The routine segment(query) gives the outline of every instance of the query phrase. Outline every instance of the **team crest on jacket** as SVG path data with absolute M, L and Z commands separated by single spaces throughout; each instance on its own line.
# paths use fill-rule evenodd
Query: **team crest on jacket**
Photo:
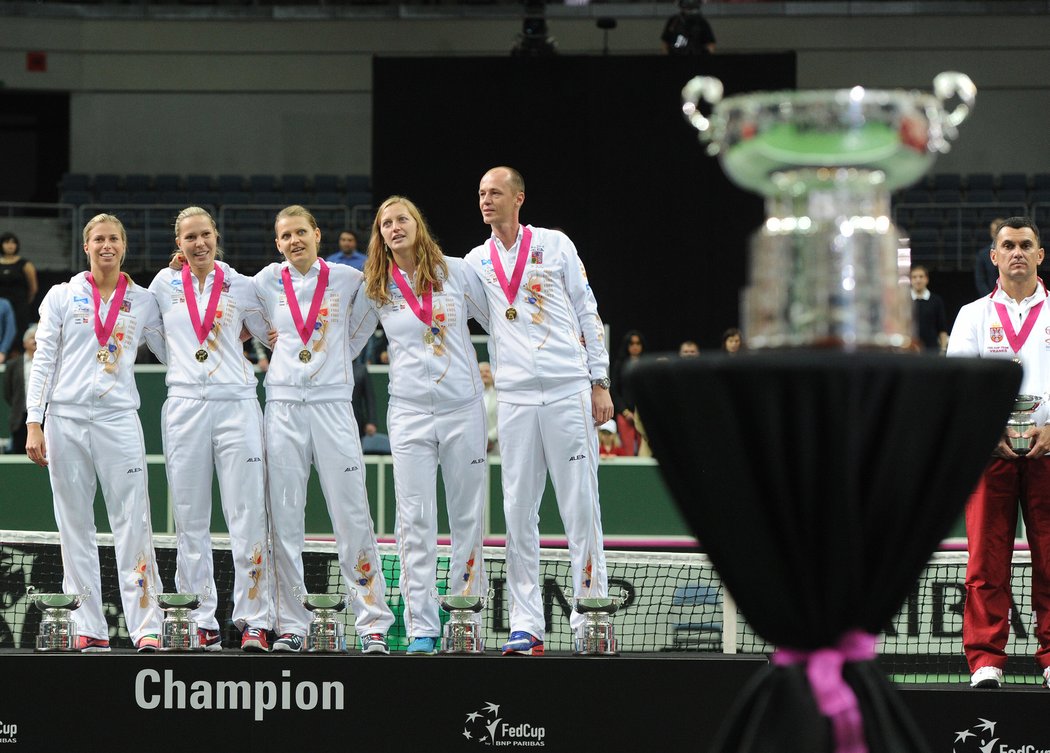
M 990 327 L 989 334 L 990 338 L 993 343 L 999 343 L 1003 341 L 1004 337 L 1004 328 L 1000 325 L 991 325 Z

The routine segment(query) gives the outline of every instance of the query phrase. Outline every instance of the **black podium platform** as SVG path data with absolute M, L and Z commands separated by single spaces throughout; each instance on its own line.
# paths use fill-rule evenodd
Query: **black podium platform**
M 216 654 L 138 654 L 128 651 L 89 655 L 43 653 L 0 651 L 0 743 L 13 752 L 48 753 L 72 747 L 112 751 L 259 750 L 364 750 L 374 753 L 421 751 L 436 753 L 527 748 L 569 753 L 591 749 L 609 753 L 707 750 L 739 691 L 766 666 L 765 657 L 669 654 L 590 658 L 553 654 L 542 657 L 461 656 L 249 655 L 234 650 Z M 922 686 L 900 690 L 934 751 L 961 753 L 1028 753 L 1050 750 L 1050 723 L 1046 723 L 1050 691 L 1035 688 L 974 691 L 961 686 Z

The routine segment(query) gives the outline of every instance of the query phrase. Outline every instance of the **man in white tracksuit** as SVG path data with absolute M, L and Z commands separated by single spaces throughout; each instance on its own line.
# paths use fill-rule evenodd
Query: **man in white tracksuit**
M 395 619 L 386 601 L 384 576 L 368 506 L 364 466 L 357 424 L 352 410 L 353 376 L 352 361 L 348 346 L 348 320 L 360 294 L 363 274 L 347 265 L 328 265 L 317 256 L 321 233 L 311 213 L 297 204 L 279 212 L 275 225 L 277 247 L 287 260 L 264 267 L 254 278 L 256 292 L 278 337 L 266 376 L 265 440 L 276 575 L 275 603 L 277 618 L 275 651 L 300 651 L 311 617 L 298 598 L 304 588 L 303 559 L 306 495 L 311 461 L 317 471 L 333 525 L 342 575 L 357 593 L 352 602 L 363 653 L 389 653 L 385 635 Z
M 198 625 L 201 647 L 208 651 L 222 650 L 221 635 L 215 614 L 217 602 L 211 542 L 212 490 L 213 467 L 217 470 L 222 506 L 231 541 L 234 575 L 232 620 L 241 634 L 241 648 L 247 651 L 266 651 L 273 622 L 269 529 L 266 508 L 262 414 L 257 395 L 257 381 L 253 366 L 244 355 L 241 336 L 244 325 L 257 338 L 266 341 L 269 330 L 251 280 L 216 259 L 218 235 L 212 216 L 198 206 L 182 210 L 175 222 L 176 244 L 185 267 L 161 269 L 150 286 L 162 314 L 168 362 L 167 379 L 168 397 L 161 412 L 168 483 L 178 539 L 176 585 L 178 592 L 199 593 L 204 599 L 192 616 Z
M 119 270 L 126 251 L 126 233 L 120 220 L 111 215 L 97 215 L 84 227 L 84 248 L 91 268 L 50 289 L 40 308 L 40 322 L 36 332 L 37 346 L 27 390 L 27 455 L 33 462 L 48 468 L 61 544 L 64 592 L 88 594 L 83 606 L 72 613 L 79 632 L 78 649 L 87 652 L 109 652 L 109 630 L 103 610 L 99 561 L 93 510 L 97 476 L 101 484 L 113 536 L 120 593 L 128 634 L 139 651 L 157 651 L 162 616 L 152 594 L 163 590 L 157 570 L 152 538 L 144 441 L 137 412 L 140 402 L 132 367 L 143 335 L 161 326 L 155 298 Z
M 608 357 L 596 302 L 574 245 L 562 232 L 520 225 L 517 217 L 525 196 L 522 175 L 507 166 L 489 170 L 480 182 L 479 202 L 484 222 L 492 227 L 492 238 L 466 255 L 467 262 L 484 283 L 489 305 L 499 410 L 498 423 L 507 536 L 507 579 L 510 598 L 511 635 L 503 654 L 543 654 L 544 619 L 539 572 L 538 512 L 547 472 L 551 475 L 569 547 L 575 596 L 607 596 L 607 581 L 597 484 L 598 446 L 596 426 L 612 419 L 613 407 L 609 394 Z M 585 620 L 574 611 L 569 623 L 578 631 Z
M 405 627 L 411 640 L 406 653 L 414 655 L 435 654 L 441 626 L 438 605 L 435 599 L 437 551 L 437 466 L 441 465 L 452 545 L 447 594 L 483 596 L 488 592 L 482 551 L 487 481 L 486 430 L 482 380 L 466 320 L 473 317 L 487 328 L 488 312 L 482 285 L 463 260 L 444 257 L 416 206 L 406 197 L 392 196 L 383 202 L 376 214 L 365 273 L 367 299 L 372 311 L 353 327 L 351 352 L 364 345 L 379 320 L 389 341 L 390 367 L 388 426 L 393 458 L 397 511 L 397 534 Z

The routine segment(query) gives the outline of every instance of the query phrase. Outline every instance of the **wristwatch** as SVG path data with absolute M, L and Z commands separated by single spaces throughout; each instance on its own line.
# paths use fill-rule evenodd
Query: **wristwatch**
M 592 379 L 591 381 L 592 387 L 596 386 L 601 388 L 605 390 L 609 390 L 611 383 L 609 377 L 603 377 L 599 379 Z

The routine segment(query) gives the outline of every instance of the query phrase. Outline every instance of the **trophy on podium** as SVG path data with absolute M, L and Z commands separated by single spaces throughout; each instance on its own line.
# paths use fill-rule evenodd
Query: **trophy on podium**
M 456 595 L 438 595 L 438 602 L 442 609 L 448 612 L 450 619 L 444 626 L 443 653 L 475 654 L 484 652 L 484 641 L 480 622 L 474 617 L 486 607 L 486 597 L 468 594 Z
M 618 655 L 618 649 L 611 618 L 613 614 L 617 612 L 624 601 L 624 594 L 619 597 L 574 597 L 574 610 L 586 618 L 586 622 L 574 639 L 574 654 L 579 655 L 602 655 L 611 656 Z
M 71 612 L 79 607 L 86 598 L 86 594 L 36 593 L 29 587 L 27 595 L 35 606 L 43 612 L 35 648 L 39 652 L 51 652 L 76 651 L 78 632 L 76 623 L 73 619 Z
M 1041 396 L 1021 394 L 1015 398 L 1013 410 L 1007 423 L 1007 437 L 1012 450 L 1019 455 L 1027 454 L 1031 446 L 1033 438 L 1023 436 L 1025 432 L 1036 426 L 1033 414 L 1040 407 L 1042 400 Z
M 346 650 L 344 631 L 342 621 L 338 615 L 346 608 L 348 597 L 340 594 L 318 594 L 300 593 L 300 600 L 304 607 L 313 614 L 305 641 L 305 651 L 313 653 L 340 653 Z
M 714 77 L 695 77 L 682 90 L 684 114 L 734 183 L 766 196 L 766 221 L 751 239 L 749 279 L 741 300 L 741 321 L 748 348 L 819 347 L 845 350 L 908 348 L 914 339 L 909 288 L 910 249 L 901 249 L 900 233 L 890 220 L 890 192 L 918 181 L 956 135 L 956 127 L 968 116 L 977 89 L 963 73 L 945 72 L 933 79 L 934 93 L 866 89 L 860 86 L 842 90 L 761 92 L 722 99 L 722 83 Z
M 160 650 L 167 652 L 192 651 L 200 649 L 200 642 L 197 623 L 192 617 L 191 612 L 199 607 L 203 599 L 201 595 L 193 593 L 160 593 L 155 596 L 157 604 L 164 613 L 161 634 Z

